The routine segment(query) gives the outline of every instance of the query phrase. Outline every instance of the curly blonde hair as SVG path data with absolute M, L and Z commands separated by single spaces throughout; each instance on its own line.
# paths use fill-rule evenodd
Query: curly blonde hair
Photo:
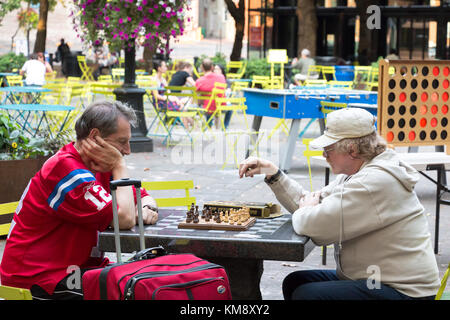
M 349 138 L 343 139 L 339 141 L 335 144 L 335 149 L 340 152 L 354 152 L 358 154 L 361 159 L 368 161 L 372 159 L 386 150 L 387 143 L 376 131 L 366 136 L 355 138 Z

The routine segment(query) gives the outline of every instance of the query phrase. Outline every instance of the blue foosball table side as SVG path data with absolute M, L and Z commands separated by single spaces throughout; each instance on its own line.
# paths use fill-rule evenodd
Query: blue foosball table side
M 247 88 L 243 90 L 246 100 L 247 108 L 246 113 L 254 116 L 252 128 L 255 132 L 259 132 L 263 117 L 270 117 L 282 119 L 292 119 L 291 127 L 289 133 L 288 141 L 280 160 L 280 169 L 286 172 L 290 169 L 291 161 L 299 131 L 301 119 L 311 119 L 306 128 L 306 130 L 314 119 L 318 119 L 322 133 L 324 129 L 324 115 L 321 111 L 321 101 L 325 101 L 345 103 L 350 107 L 352 106 L 361 107 L 376 115 L 377 109 L 377 92 L 330 88 L 308 88 L 289 90 L 268 90 Z M 246 152 L 248 157 L 249 151 Z

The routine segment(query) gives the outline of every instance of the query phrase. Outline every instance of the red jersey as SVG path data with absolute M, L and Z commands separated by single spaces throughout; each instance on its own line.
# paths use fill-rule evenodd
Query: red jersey
M 226 83 L 226 79 L 225 78 L 222 74 L 218 74 L 213 72 L 210 73 L 205 75 L 196 80 L 195 86 L 197 91 L 211 92 L 214 87 L 214 82 Z M 208 112 L 213 112 L 216 110 L 215 101 L 211 101 L 211 105 L 209 107 Z M 204 100 L 203 103 L 203 108 L 206 108 L 208 106 L 209 100 Z
M 57 283 L 70 273 L 69 266 L 72 271 L 74 266 L 82 268 L 99 266 L 105 263 L 103 256 L 97 248 L 98 232 L 106 229 L 112 221 L 112 199 L 110 192 L 109 183 L 111 179 L 111 173 L 99 173 L 95 175 L 89 171 L 83 162 L 78 152 L 71 143 L 65 146 L 45 163 L 40 171 L 31 179 L 22 196 L 13 218 L 7 240 L 0 268 L 1 284 L 29 289 L 35 283 L 52 295 Z M 142 189 L 142 197 L 147 196 L 146 192 Z

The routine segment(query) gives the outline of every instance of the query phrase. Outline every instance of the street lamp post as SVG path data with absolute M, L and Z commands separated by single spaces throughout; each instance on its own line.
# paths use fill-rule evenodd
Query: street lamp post
M 136 64 L 135 55 L 136 57 L 134 42 L 131 42 L 131 45 L 125 49 L 125 67 L 124 82 L 123 86 L 116 88 L 114 91 L 117 100 L 127 104 L 134 109 L 137 117 L 137 125 L 132 128 L 132 135 L 130 142 L 131 152 L 153 152 L 153 140 L 147 137 L 147 129 L 143 107 L 143 97 L 145 93 L 145 90 L 138 87 L 135 83 L 135 77 Z

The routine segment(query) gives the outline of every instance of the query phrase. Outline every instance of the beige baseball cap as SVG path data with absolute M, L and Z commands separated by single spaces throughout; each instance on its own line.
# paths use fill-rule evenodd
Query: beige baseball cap
M 323 135 L 313 140 L 310 144 L 311 148 L 324 148 L 346 138 L 353 138 L 362 137 L 373 133 L 376 129 L 375 127 L 376 117 L 366 110 L 359 108 L 345 108 L 329 113 L 326 119 L 326 127 Z

